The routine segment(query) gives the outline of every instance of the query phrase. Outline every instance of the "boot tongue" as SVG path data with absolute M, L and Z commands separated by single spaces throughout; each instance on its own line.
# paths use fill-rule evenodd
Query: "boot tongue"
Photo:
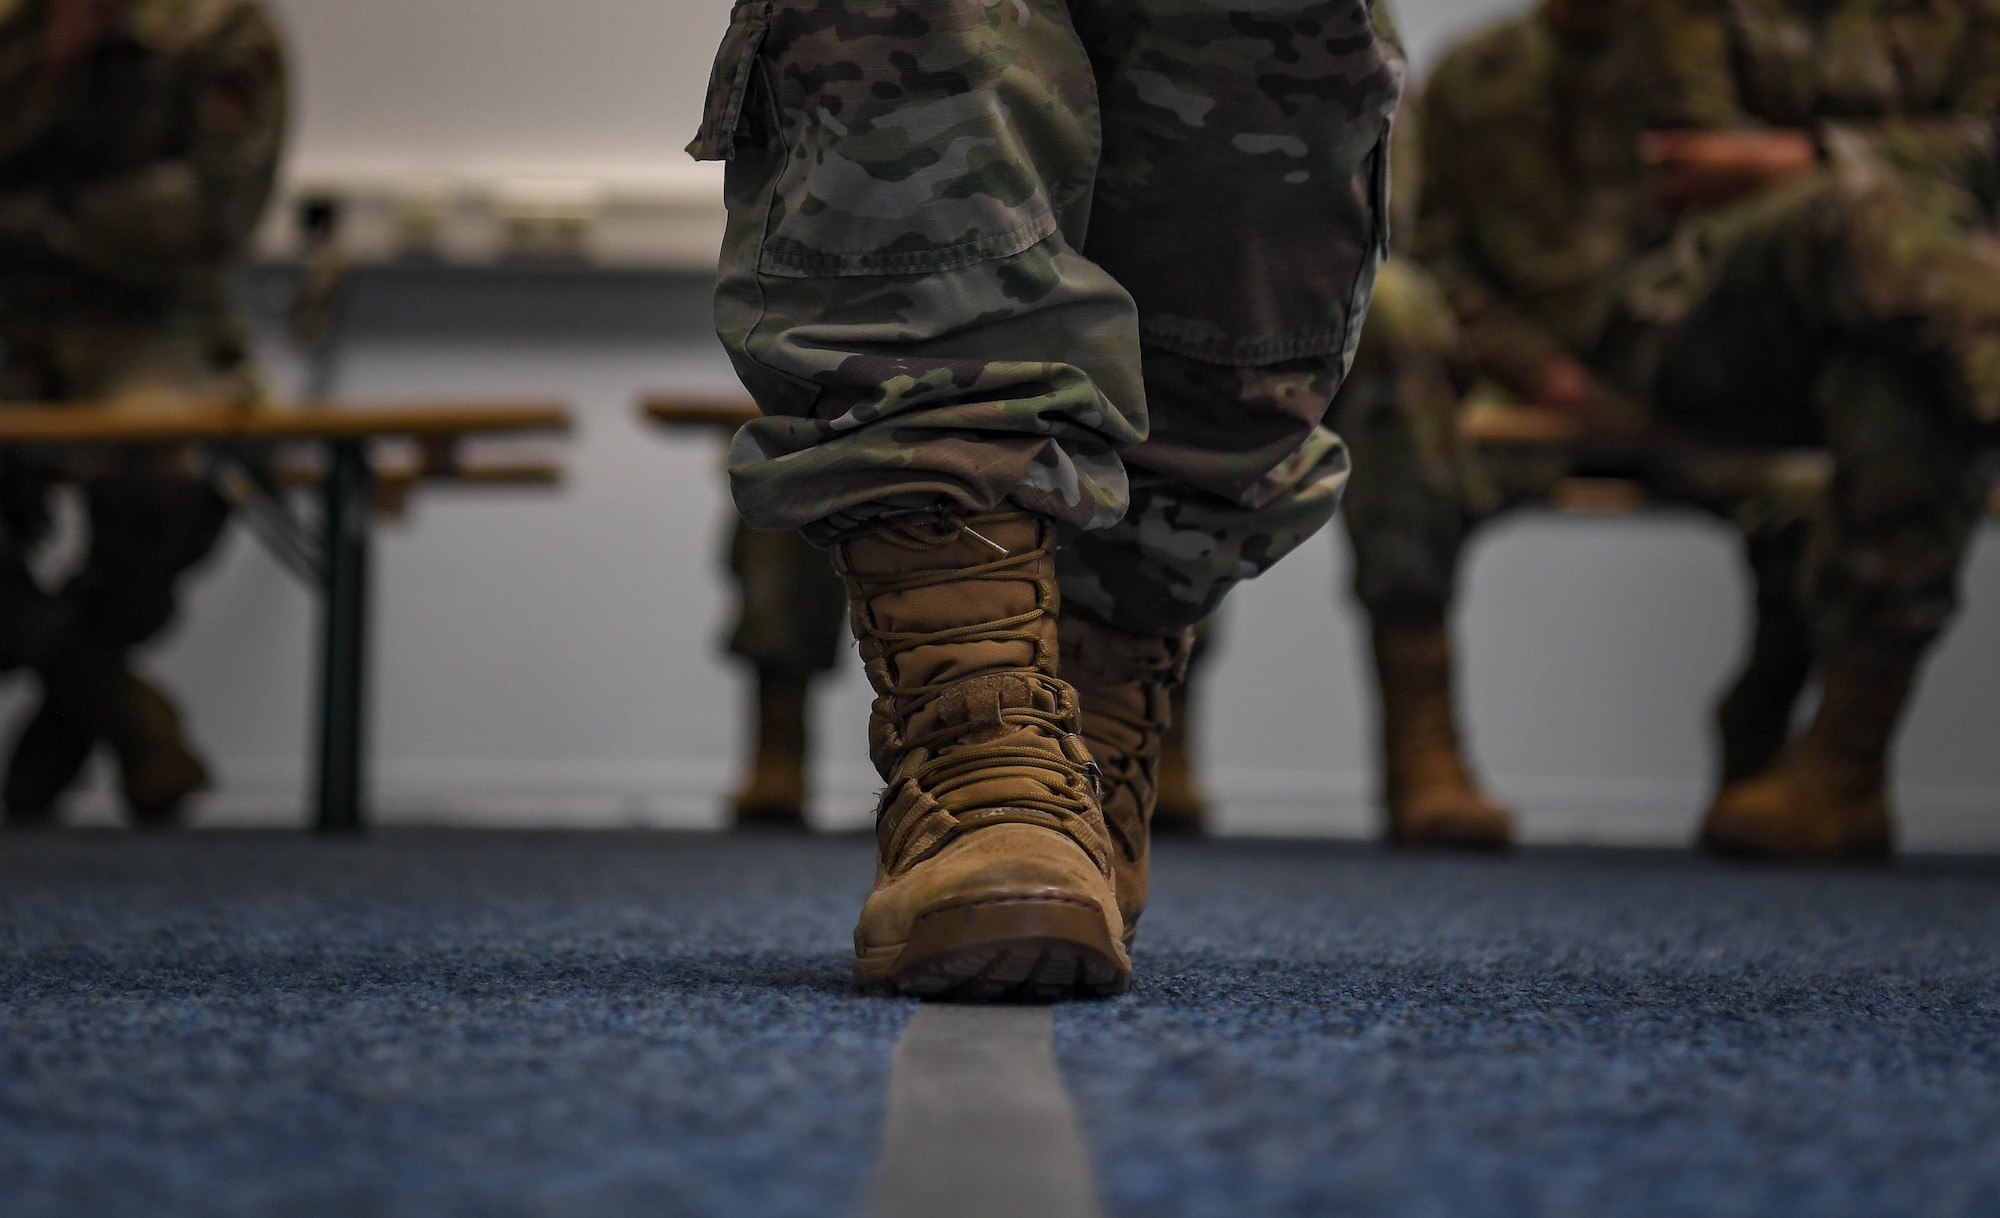
M 1053 693 L 1036 682 L 1016 674 L 999 674 L 965 679 L 956 683 L 941 693 L 932 709 L 937 727 L 960 726 L 963 730 L 959 740 L 965 743 L 986 743 L 1008 735 L 1033 730 L 1005 722 L 1003 715 L 1008 709 L 1029 708 L 1055 712 L 1059 707 Z
M 1002 708 L 1013 701 L 1023 700 L 1030 695 L 1025 682 L 1013 677 L 995 677 L 965 681 L 954 706 L 946 712 L 947 718 L 960 718 L 971 728 L 970 739 L 990 739 L 1004 727 L 1001 717 Z
M 1022 674 L 998 674 L 962 680 L 942 693 L 932 709 L 936 729 L 953 731 L 954 743 L 937 746 L 940 754 L 968 748 L 988 755 L 981 779 L 958 787 L 950 801 L 960 806 L 997 807 L 1029 801 L 1030 805 L 1046 801 L 1070 785 L 1065 773 L 1074 767 L 1063 751 L 1060 735 L 1036 722 L 1007 722 L 1006 712 L 1031 709 L 1054 713 L 1062 709 L 1056 692 L 1044 682 Z

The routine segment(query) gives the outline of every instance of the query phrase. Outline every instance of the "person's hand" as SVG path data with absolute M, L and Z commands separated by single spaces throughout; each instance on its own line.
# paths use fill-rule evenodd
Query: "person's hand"
M 1635 429 L 1637 422 L 1615 394 L 1601 383 L 1580 361 L 1568 356 L 1557 356 L 1544 362 L 1524 390 L 1524 396 L 1530 404 L 1552 408 L 1571 418 L 1584 433 L 1599 435 L 1626 434 Z
M 1610 397 L 1609 393 L 1577 359 L 1559 355 L 1543 363 L 1527 387 L 1525 396 L 1533 404 L 1549 406 L 1575 414 L 1585 413 Z
M 1808 132 L 1791 129 L 1722 131 L 1677 129 L 1651 132 L 1642 136 L 1641 157 L 1653 174 L 1652 190 L 1657 203 L 1676 211 L 1718 206 L 1814 171 L 1819 162 L 1816 144 Z

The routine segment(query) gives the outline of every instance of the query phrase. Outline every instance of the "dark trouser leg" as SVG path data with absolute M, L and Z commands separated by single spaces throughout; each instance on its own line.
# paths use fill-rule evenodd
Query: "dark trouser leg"
M 1156 802 L 1151 826 L 1155 832 L 1200 834 L 1208 828 L 1209 804 L 1198 775 L 1192 726 L 1201 685 L 1200 677 L 1213 660 L 1216 651 L 1220 617 L 1211 617 L 1195 627 L 1185 675 L 1169 694 L 1169 720 L 1161 741 Z
M 227 504 L 200 480 L 165 470 L 137 468 L 92 482 L 86 491 L 92 536 L 85 563 L 60 594 L 71 625 L 66 641 L 41 666 L 48 709 L 67 720 L 91 723 L 117 754 L 127 806 L 143 824 L 172 820 L 182 800 L 206 782 L 207 770 L 183 738 L 178 714 L 163 693 L 128 671 L 128 651 L 156 636 L 173 620 L 178 579 L 213 550 L 227 521 Z
M 76 782 L 98 738 L 94 721 L 45 703 L 24 723 L 10 751 L 3 798 L 6 823 L 12 827 L 54 824 L 61 795 Z M 0 641 L 0 671 L 23 667 L 44 668 L 67 634 L 64 609 L 35 583 L 20 549 L 0 550 Z
M 756 671 L 755 697 L 751 717 L 752 752 L 745 773 L 730 806 L 733 823 L 739 827 L 806 828 L 808 741 L 809 677 L 789 672 L 760 669 Z
M 1715 712 L 1721 747 L 1721 783 L 1726 784 L 1748 778 L 1776 760 L 1789 739 L 1794 711 L 1812 671 L 1815 657 L 1810 618 L 1803 603 L 1802 572 L 1803 553 L 1811 527 L 1806 520 L 1785 520 L 1751 528 L 1745 536 L 1746 558 L 1754 583 L 1755 620 L 1749 657 Z
M 59 605 L 41 588 L 28 567 L 49 526 L 46 504 L 48 479 L 20 454 L 0 450 L 0 673 L 35 665 L 46 655 L 64 628 L 65 614 Z M 0 376 L 0 391 L 7 389 L 7 379 Z
M 92 539 L 85 563 L 63 590 L 63 599 L 72 606 L 78 629 L 104 645 L 121 653 L 156 637 L 174 619 L 176 589 L 181 576 L 212 553 L 228 520 L 228 504 L 199 478 L 175 472 L 136 469 L 93 481 L 86 492 Z
M 1986 502 L 1981 431 L 1947 404 L 1920 363 L 1894 353 L 1848 352 L 1828 359 L 1815 387 L 1825 443 L 1834 460 L 1834 473 L 1827 504 L 1805 554 L 1805 591 L 1818 641 L 1829 651 L 1858 646 L 1919 654 L 1935 643 L 1957 611 L 1961 570 Z
M 750 722 L 752 747 L 745 774 L 731 803 L 735 824 L 804 827 L 808 789 L 810 682 L 835 664 L 846 629 L 846 593 L 826 553 L 810 545 L 795 531 L 757 531 L 737 522 L 730 544 L 730 568 L 740 594 L 738 615 L 728 649 L 754 667 L 756 694 Z
M 67 615 L 62 606 L 42 589 L 29 570 L 26 552 L 8 546 L 0 539 L 0 674 L 23 668 L 37 667 L 67 630 Z
M 62 707 L 44 703 L 25 721 L 9 753 L 4 792 L 5 823 L 11 827 L 52 826 L 57 822 L 59 800 L 78 780 L 99 738 L 95 722 L 77 717 Z
M 1449 372 L 1449 317 L 1440 325 L 1425 320 L 1436 310 L 1434 289 L 1391 263 L 1377 288 L 1381 310 L 1364 335 L 1351 377 L 1335 403 L 1337 424 L 1355 457 L 1343 513 L 1354 553 L 1354 589 L 1369 616 L 1379 695 L 1384 810 L 1390 839 L 1406 845 L 1499 846 L 1513 838 L 1512 816 L 1482 791 L 1467 764 L 1460 738 L 1453 685 L 1455 663 L 1448 627 L 1460 554 L 1473 520 L 1468 470 L 1455 439 L 1458 393 Z
M 63 646 L 70 633 L 67 609 L 42 589 L 27 566 L 33 548 L 46 530 L 45 481 L 16 454 L 0 453 L 0 673 L 22 668 L 43 669 Z M 54 824 L 59 797 L 76 782 L 98 737 L 93 723 L 44 704 L 24 722 L 10 751 L 3 795 L 5 823 L 16 827 Z

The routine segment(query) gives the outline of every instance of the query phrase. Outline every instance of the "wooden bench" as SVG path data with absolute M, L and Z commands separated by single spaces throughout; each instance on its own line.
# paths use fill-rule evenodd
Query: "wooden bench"
M 1513 407 L 1477 404 L 1460 416 L 1460 440 L 1474 447 L 1497 453 L 1541 452 L 1581 458 L 1587 466 L 1593 458 L 1661 458 L 1661 451 L 1636 441 L 1598 440 L 1587 437 L 1569 417 L 1554 408 L 1533 406 Z M 1659 502 L 1645 482 L 1635 478 L 1586 476 L 1560 478 L 1550 494 L 1551 505 L 1559 510 L 1592 513 L 1624 513 L 1655 505 Z M 1690 450 L 1685 459 L 1717 466 L 1730 463 L 1748 482 L 1757 467 L 1782 458 L 1799 466 L 1816 462 L 1818 478 L 1831 478 L 1831 458 L 1810 449 L 1776 454 L 1721 453 Z M 1990 492 L 1989 513 L 2000 518 L 2000 485 Z
M 749 398 L 739 395 L 701 395 L 651 394 L 640 398 L 639 408 L 642 419 L 659 426 L 735 430 L 760 416 L 760 411 Z
M 550 485 L 560 480 L 560 468 L 547 461 L 483 460 L 466 455 L 466 442 L 486 437 L 563 434 L 572 428 L 570 409 L 560 402 L 432 402 L 330 403 L 286 409 L 251 408 L 237 402 L 175 400 L 128 404 L 0 403 L 0 448 L 38 449 L 58 475 L 88 476 L 91 456 L 132 445 L 199 448 L 212 482 L 239 507 L 259 541 L 321 597 L 320 682 L 314 821 L 321 831 L 357 831 L 364 825 L 364 750 L 371 543 L 374 520 L 385 511 L 398 511 L 416 485 Z M 317 521 L 303 519 L 286 496 L 296 490 L 316 491 L 321 505 Z

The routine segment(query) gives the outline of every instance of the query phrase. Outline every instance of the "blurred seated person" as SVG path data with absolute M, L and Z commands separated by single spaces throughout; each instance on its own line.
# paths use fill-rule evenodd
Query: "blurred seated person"
M 285 67 L 280 41 L 268 12 L 255 0 L 0 0 L 0 402 L 123 403 L 134 409 L 170 409 L 174 399 L 258 399 L 258 381 L 230 302 L 230 277 L 269 194 L 285 126 Z M 39 678 L 42 699 L 14 740 L 3 791 L 7 824 L 52 823 L 60 798 L 101 743 L 118 761 L 123 797 L 136 824 L 170 824 L 208 775 L 167 696 L 131 670 L 131 650 L 160 634 L 174 615 L 178 580 L 214 548 L 227 518 L 227 506 L 198 475 L 190 453 L 134 448 L 90 453 L 82 484 L 90 538 L 80 566 L 52 590 L 41 585 L 30 563 L 49 531 L 48 496 L 55 474 L 32 452 L 0 452 L 0 670 L 31 669 Z
M 1457 46 L 1432 75 L 1424 97 L 1421 198 L 1406 187 L 1402 203 L 1417 206 L 1409 261 L 1398 279 L 1385 278 L 1342 403 L 1340 426 L 1356 455 L 1347 504 L 1357 594 L 1370 615 L 1383 699 L 1385 782 L 1391 840 L 1469 846 L 1507 844 L 1513 819 L 1471 779 L 1454 725 L 1449 619 L 1462 543 L 1476 524 L 1515 504 L 1545 499 L 1569 469 L 1559 462 L 1471 456 L 1457 441 L 1461 392 L 1476 381 L 1484 397 L 1562 409 L 1588 434 L 1635 439 L 1651 428 L 1646 399 L 1601 378 L 1591 361 L 1607 342 L 1607 323 L 1631 270 L 1668 230 L 1669 219 L 1647 196 L 1641 149 L 1646 98 L 1637 87 L 1626 0 L 1547 0 L 1533 11 L 1477 34 Z M 1784 469 L 1712 486 L 1697 468 L 1636 470 L 1656 495 L 1722 514 L 1741 530 L 1756 589 L 1757 618 L 1751 655 L 1719 711 L 1724 781 L 1755 771 L 1777 753 L 1811 661 L 1796 578 L 1810 501 Z

